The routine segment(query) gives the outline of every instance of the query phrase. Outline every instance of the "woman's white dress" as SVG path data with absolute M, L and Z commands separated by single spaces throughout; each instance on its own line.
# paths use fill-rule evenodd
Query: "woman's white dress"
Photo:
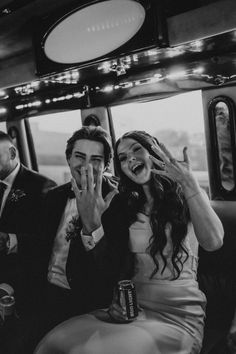
M 158 273 L 149 279 L 154 267 L 154 263 L 147 250 L 152 233 L 148 217 L 140 213 L 136 222 L 130 228 L 130 250 L 136 254 L 136 274 L 133 280 L 136 286 L 138 304 L 142 309 L 137 319 L 130 323 L 121 324 L 113 323 L 105 310 L 99 310 L 92 313 L 72 318 L 56 327 L 44 337 L 36 349 L 35 354 L 160 354 L 196 354 L 200 352 L 203 334 L 206 298 L 199 288 L 196 280 L 198 243 L 191 224 L 190 223 L 184 245 L 189 254 L 188 260 L 184 263 L 182 272 L 178 280 L 173 280 L 173 268 L 170 258 L 172 247 L 170 236 L 171 228 L 168 224 L 166 228 L 166 233 L 168 241 L 164 251 L 167 261 L 166 269 L 162 272 L 163 260 L 158 255 L 158 260 L 160 267 Z

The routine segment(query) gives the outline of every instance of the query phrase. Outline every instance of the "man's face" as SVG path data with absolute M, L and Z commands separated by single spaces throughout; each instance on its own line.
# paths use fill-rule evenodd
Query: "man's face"
M 70 168 L 72 175 L 75 179 L 79 188 L 81 187 L 81 167 L 84 167 L 87 172 L 88 164 L 91 164 L 93 168 L 94 180 L 95 184 L 99 167 L 100 165 L 104 170 L 104 147 L 101 142 L 93 141 L 85 139 L 81 139 L 76 141 L 73 148 L 71 156 L 68 160 L 68 164 Z
M 14 165 L 14 146 L 13 148 L 9 141 L 0 141 L 0 179 L 2 179 L 2 180 L 8 176 L 11 173 L 15 166 Z

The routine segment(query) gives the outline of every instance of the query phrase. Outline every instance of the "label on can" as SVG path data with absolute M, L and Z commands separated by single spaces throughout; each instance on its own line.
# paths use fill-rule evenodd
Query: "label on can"
M 2 298 L 4 296 L 8 295 L 13 296 L 14 294 L 14 290 L 9 284 L 5 283 L 1 283 L 0 286 L 0 298 Z
M 15 300 L 13 296 L 6 295 L 1 298 L 0 299 L 0 315 L 3 320 L 5 320 L 9 317 L 14 314 L 15 302 Z
M 118 287 L 119 299 L 120 305 L 126 309 L 127 319 L 132 319 L 138 316 L 138 312 L 137 301 L 135 286 L 132 281 L 128 280 L 123 280 L 119 282 L 118 283 Z

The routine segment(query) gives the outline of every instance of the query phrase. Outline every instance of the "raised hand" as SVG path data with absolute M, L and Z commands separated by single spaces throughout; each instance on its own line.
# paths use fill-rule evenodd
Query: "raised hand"
M 117 189 L 112 190 L 104 199 L 102 193 L 102 186 L 103 166 L 101 165 L 98 170 L 96 181 L 95 181 L 93 172 L 93 168 L 91 164 L 88 164 L 87 173 L 84 167 L 81 168 L 81 191 L 78 187 L 74 178 L 71 179 L 72 187 L 75 193 L 78 212 L 81 218 L 83 225 L 83 232 L 86 234 L 90 234 L 94 230 L 101 226 L 101 216 L 109 206 L 114 196 L 118 193 Z
M 184 147 L 183 152 L 183 161 L 179 161 L 175 159 L 168 149 L 166 148 L 164 144 L 160 143 L 160 146 L 153 145 L 152 148 L 155 154 L 160 157 L 162 161 L 150 155 L 150 159 L 152 160 L 154 164 L 162 168 L 161 170 L 159 169 L 153 168 L 152 171 L 155 174 L 166 176 L 171 179 L 178 182 L 185 188 L 194 188 L 198 187 L 198 183 L 193 175 L 190 164 L 190 161 L 187 152 L 187 147 Z

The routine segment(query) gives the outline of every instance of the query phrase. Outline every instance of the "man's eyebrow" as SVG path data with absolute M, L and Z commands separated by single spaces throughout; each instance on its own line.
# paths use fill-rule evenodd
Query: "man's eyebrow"
M 79 154 L 83 156 L 86 156 L 86 154 L 79 151 L 80 150 L 75 150 L 74 153 Z
M 88 154 L 84 153 L 83 153 L 78 150 L 75 150 L 75 154 L 78 154 L 84 157 Z M 101 158 L 105 158 L 104 157 L 103 155 L 98 155 L 92 154 L 91 157 Z

